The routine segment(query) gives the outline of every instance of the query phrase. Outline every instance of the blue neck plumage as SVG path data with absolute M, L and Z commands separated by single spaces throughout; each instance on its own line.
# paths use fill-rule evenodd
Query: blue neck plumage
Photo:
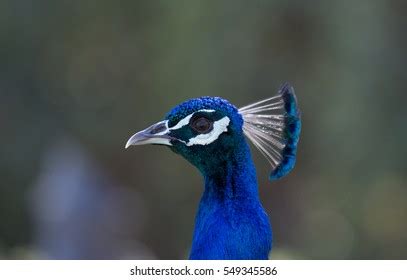
M 190 255 L 190 259 L 267 259 L 271 246 L 271 228 L 267 215 L 263 209 L 259 200 L 255 168 L 246 141 L 242 138 L 242 143 L 238 144 L 239 150 L 228 155 L 216 168 L 204 170 L 205 190 L 201 200 L 196 218 L 192 249 Z

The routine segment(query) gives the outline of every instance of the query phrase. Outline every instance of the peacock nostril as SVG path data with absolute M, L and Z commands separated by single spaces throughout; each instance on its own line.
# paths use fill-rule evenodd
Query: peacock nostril
M 166 123 L 159 123 L 154 126 L 153 126 L 149 132 L 152 134 L 157 134 L 165 131 L 166 129 L 167 131 L 167 128 L 165 124 Z
M 156 144 L 167 145 L 171 145 L 170 141 L 171 137 L 167 135 L 168 131 L 167 121 L 162 121 L 149 127 L 143 130 L 138 132 L 132 136 L 130 138 L 126 143 L 125 148 L 134 145 Z

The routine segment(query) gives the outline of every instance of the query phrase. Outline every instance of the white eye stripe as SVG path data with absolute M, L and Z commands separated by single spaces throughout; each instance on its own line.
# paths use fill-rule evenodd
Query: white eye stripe
M 192 117 L 194 113 L 192 114 L 191 114 L 181 120 L 174 126 L 168 129 L 171 130 L 176 130 L 181 128 L 189 124 L 189 122 Z
M 229 118 L 225 116 L 225 117 L 219 120 L 214 122 L 213 127 L 213 128 L 209 133 L 205 134 L 200 134 L 193 138 L 189 139 L 188 143 L 186 144 L 187 146 L 200 145 L 207 145 L 217 140 L 222 133 L 227 131 L 230 120 Z
M 182 128 L 184 126 L 188 125 L 190 120 L 195 113 L 200 112 L 206 112 L 210 113 L 215 112 L 215 110 L 209 109 L 204 109 L 197 111 L 187 116 L 181 120 L 174 126 L 168 129 L 170 130 L 174 130 Z M 168 120 L 167 122 L 167 128 L 168 126 Z
M 187 116 L 181 120 L 174 126 L 170 128 L 168 126 L 168 120 L 163 121 L 162 123 L 164 123 L 166 128 L 165 130 L 154 134 L 158 136 L 164 135 L 168 133 L 172 130 L 180 129 L 181 128 L 187 125 L 189 125 L 189 122 L 193 115 L 198 112 L 207 112 L 212 113 L 210 112 L 215 112 L 215 110 L 207 109 L 203 109 L 198 111 L 197 111 Z
M 212 109 L 211 109 L 203 109 L 196 112 L 208 112 L 211 113 L 216 111 Z

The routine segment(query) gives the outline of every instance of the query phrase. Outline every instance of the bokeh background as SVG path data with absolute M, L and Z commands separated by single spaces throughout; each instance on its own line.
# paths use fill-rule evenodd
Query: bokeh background
M 320 1 L 134 1 L 130 0 L 106 1 L 1 0 L 0 7 L 0 259 L 89 258 L 182 259 L 187 257 L 191 242 L 194 217 L 202 189 L 202 178 L 190 164 L 164 147 L 148 146 L 124 150 L 124 144 L 131 134 L 161 119 L 170 108 L 187 99 L 204 95 L 221 96 L 240 106 L 275 94 L 280 84 L 287 81 L 294 85 L 302 112 L 303 127 L 296 168 L 289 176 L 273 184 L 268 181 L 269 166 L 257 151 L 253 150 L 258 172 L 262 202 L 270 215 L 274 231 L 273 259 L 407 259 L 407 129 L 406 20 L 407 2 L 402 0 Z

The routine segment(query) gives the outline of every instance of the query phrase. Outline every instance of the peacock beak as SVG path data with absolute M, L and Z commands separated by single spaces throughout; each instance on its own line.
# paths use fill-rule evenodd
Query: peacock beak
M 125 146 L 126 150 L 130 146 L 135 145 L 156 144 L 163 145 L 167 145 L 171 146 L 172 145 L 170 141 L 172 137 L 168 135 L 169 131 L 168 126 L 168 121 L 161 121 L 151 126 L 146 129 L 139 132 L 130 137 Z

